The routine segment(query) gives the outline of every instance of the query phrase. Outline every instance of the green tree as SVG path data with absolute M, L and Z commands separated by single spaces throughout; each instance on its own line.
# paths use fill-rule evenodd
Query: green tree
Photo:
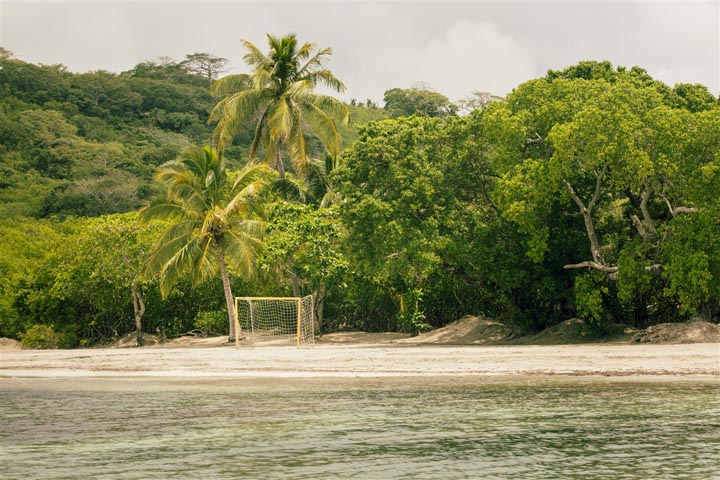
M 217 81 L 212 88 L 213 93 L 221 98 L 211 113 L 210 122 L 218 122 L 213 136 L 219 148 L 231 144 L 235 134 L 247 122 L 254 122 L 256 126 L 249 153 L 252 160 L 262 148 L 265 161 L 279 172 L 280 180 L 285 180 L 285 168 L 281 150 L 285 149 L 296 173 L 303 175 L 308 159 L 305 130 L 308 125 L 333 157 L 340 153 L 341 141 L 335 118 L 347 124 L 348 110 L 344 104 L 333 97 L 314 93 L 314 89 L 320 84 L 338 92 L 344 91 L 344 85 L 324 65 L 324 58 L 331 54 L 330 48 L 320 49 L 313 54 L 314 44 L 306 43 L 299 47 L 295 34 L 291 34 L 280 38 L 267 35 L 270 50 L 267 56 L 249 41 L 243 40 L 247 53 L 244 57 L 247 64 L 253 69 L 251 74 L 229 75 Z
M 69 233 L 64 225 L 55 222 L 18 217 L 12 218 L 4 217 L 0 222 L 0 290 L 0 336 L 6 337 L 17 338 L 23 329 L 23 320 L 18 311 L 16 303 L 19 292 L 25 283 L 45 267 L 46 258 L 50 256 L 57 245 L 62 244 Z
M 186 55 L 186 58 L 179 64 L 187 71 L 202 76 L 208 79 L 210 85 L 225 71 L 228 60 L 225 58 L 217 57 L 207 53 L 195 53 Z
M 347 264 L 340 250 L 342 235 L 341 225 L 334 210 L 295 203 L 279 201 L 269 208 L 267 235 L 265 241 L 265 250 L 261 262 L 262 268 L 268 272 L 277 272 L 277 277 L 284 279 L 291 285 L 293 296 L 298 297 L 309 292 L 313 295 L 315 319 L 315 331 L 319 333 L 324 329 L 323 318 L 325 301 L 328 295 L 328 286 L 340 284 L 341 276 L 347 268 Z
M 546 78 L 529 81 L 515 89 L 505 102 L 489 106 L 486 117 L 488 131 L 492 133 L 492 161 L 497 164 L 500 178 L 494 197 L 505 218 L 515 223 L 528 238 L 526 254 L 536 262 L 545 262 L 550 254 L 566 269 L 576 272 L 575 301 L 579 313 L 596 323 L 612 319 L 642 325 L 675 315 L 680 290 L 668 288 L 668 280 L 684 278 L 688 269 L 712 275 L 714 261 L 700 259 L 691 247 L 684 252 L 694 258 L 686 262 L 677 257 L 681 249 L 668 249 L 678 231 L 672 226 L 681 216 L 694 215 L 713 204 L 714 200 L 699 201 L 696 193 L 705 175 L 718 150 L 710 119 L 718 115 L 717 109 L 697 113 L 674 92 L 639 68 L 613 70 L 608 63 L 585 62 L 560 72 L 550 72 Z M 557 238 L 575 238 L 579 231 L 585 235 L 585 248 L 572 241 L 559 256 L 551 244 Z M 558 218 L 576 218 L 559 230 L 552 230 Z M 675 276 L 665 270 L 673 263 L 678 270 Z M 696 290 L 698 294 L 712 290 L 704 287 Z M 700 305 L 685 299 L 684 304 Z
M 130 316 L 128 310 L 132 304 L 132 323 L 135 329 L 138 347 L 143 345 L 143 316 L 146 310 L 143 292 L 148 286 L 148 282 L 141 277 L 143 263 L 159 233 L 160 224 L 140 225 L 136 212 L 81 221 L 77 233 L 68 239 L 66 245 L 56 251 L 57 264 L 54 268 L 54 278 L 49 294 L 58 300 L 70 303 L 85 303 L 93 313 L 84 319 L 89 325 L 78 325 L 83 330 L 90 328 L 100 332 L 108 331 L 107 326 L 119 319 L 123 323 Z M 85 342 L 92 335 L 86 331 Z M 127 331 L 123 324 L 119 329 Z
M 457 112 L 457 107 L 444 95 L 427 88 L 414 87 L 409 89 L 405 89 L 395 88 L 388 90 L 384 94 L 384 108 L 391 118 L 415 115 L 420 116 L 442 118 L 455 115 Z
M 372 123 L 361 129 L 361 139 L 342 154 L 343 164 L 340 171 L 340 190 L 345 200 L 339 205 L 343 222 L 348 229 L 347 244 L 348 255 L 354 268 L 395 299 L 401 328 L 414 332 L 426 328 L 424 294 L 435 275 L 442 270 L 443 260 L 440 254 L 447 243 L 447 236 L 442 226 L 442 217 L 448 205 L 448 192 L 442 188 L 444 160 L 435 149 L 444 141 L 442 121 L 435 119 L 414 117 Z
M 255 269 L 255 259 L 262 245 L 264 222 L 260 220 L 256 194 L 267 176 L 267 170 L 260 166 L 249 167 L 237 174 L 234 180 L 226 169 L 222 154 L 210 147 L 189 150 L 177 160 L 166 163 L 157 170 L 156 179 L 165 188 L 165 194 L 155 198 L 141 211 L 143 219 L 162 218 L 170 220 L 171 224 L 162 235 L 144 267 L 146 278 L 159 274 L 161 294 L 166 297 L 183 273 L 190 272 L 194 286 L 218 273 L 218 269 L 222 280 L 228 315 L 230 338 L 234 339 L 236 335 L 234 321 L 235 312 L 228 267 L 234 267 L 243 275 L 250 276 Z

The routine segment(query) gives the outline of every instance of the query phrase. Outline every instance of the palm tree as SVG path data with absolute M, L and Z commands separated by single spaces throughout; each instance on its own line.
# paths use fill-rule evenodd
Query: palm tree
M 304 128 L 309 127 L 333 157 L 337 157 L 341 148 L 341 139 L 334 119 L 347 123 L 349 114 L 346 106 L 336 98 L 312 92 L 320 84 L 340 93 L 344 91 L 344 84 L 323 66 L 324 59 L 332 53 L 331 48 L 319 49 L 313 54 L 314 44 L 306 43 L 298 48 L 296 35 L 292 33 L 279 39 L 268 34 L 269 54 L 265 55 L 249 41 L 241 40 L 247 49 L 244 60 L 253 69 L 250 74 L 229 75 L 215 82 L 212 88 L 213 94 L 221 98 L 211 113 L 209 122 L 217 122 L 214 134 L 214 141 L 220 149 L 231 142 L 239 127 L 251 120 L 256 126 L 249 154 L 252 161 L 259 150 L 264 150 L 264 161 L 277 170 L 281 181 L 285 179 L 285 171 L 281 151 L 285 150 L 296 173 L 303 175 L 308 162 Z
M 235 313 L 228 269 L 228 263 L 247 276 L 251 275 L 255 267 L 255 258 L 261 247 L 264 224 L 260 219 L 256 193 L 267 177 L 268 169 L 263 166 L 251 166 L 241 171 L 232 182 L 225 168 L 222 154 L 209 146 L 186 151 L 179 159 L 165 163 L 159 167 L 155 177 L 165 188 L 166 193 L 155 198 L 140 212 L 144 221 L 153 218 L 163 218 L 172 221 L 143 267 L 146 278 L 159 274 L 161 295 L 165 298 L 184 272 L 190 272 L 194 286 L 218 273 L 221 275 L 228 312 L 230 339 L 234 340 L 236 334 L 234 322 Z

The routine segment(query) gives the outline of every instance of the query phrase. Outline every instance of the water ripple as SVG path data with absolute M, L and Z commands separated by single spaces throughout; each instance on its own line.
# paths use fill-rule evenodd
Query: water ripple
M 515 479 L 557 478 L 570 479 L 720 479 L 720 393 L 717 382 L 671 382 L 653 383 L 569 378 L 557 379 L 421 379 L 310 379 L 282 380 L 244 379 L 195 381 L 144 379 L 4 379 L 0 384 L 0 410 L 4 422 L 0 435 L 0 476 L 5 479 L 145 479 L 149 478 L 376 479 L 458 479 L 462 478 Z

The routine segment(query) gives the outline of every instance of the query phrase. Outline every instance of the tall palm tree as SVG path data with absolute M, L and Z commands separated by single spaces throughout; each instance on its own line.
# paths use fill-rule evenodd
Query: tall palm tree
M 341 143 L 335 120 L 347 123 L 349 114 L 346 105 L 331 96 L 314 93 L 316 86 L 322 85 L 340 93 L 344 91 L 344 84 L 323 66 L 325 58 L 333 53 L 330 48 L 320 49 L 313 54 L 315 44 L 307 43 L 299 47 L 295 33 L 279 38 L 267 34 L 270 51 L 267 56 L 248 40 L 241 40 L 247 50 L 244 60 L 253 69 L 250 74 L 229 75 L 215 82 L 211 91 L 221 99 L 211 113 L 209 122 L 217 122 L 213 139 L 220 150 L 231 142 L 239 127 L 247 122 L 252 122 L 256 125 L 249 158 L 254 159 L 258 151 L 264 150 L 264 160 L 279 173 L 280 180 L 285 180 L 285 170 L 281 151 L 285 150 L 296 173 L 303 175 L 308 162 L 305 130 L 308 126 L 334 158 L 340 153 Z
M 186 151 L 179 159 L 165 163 L 159 167 L 155 177 L 165 188 L 165 194 L 154 198 L 141 212 L 142 219 L 163 218 L 171 221 L 144 266 L 144 275 L 149 278 L 159 273 L 161 294 L 166 297 L 184 272 L 190 272 L 194 286 L 218 273 L 221 275 L 228 312 L 230 340 L 236 337 L 234 321 L 235 312 L 228 270 L 228 263 L 247 276 L 254 272 L 256 255 L 261 247 L 264 224 L 260 219 L 258 206 L 255 200 L 257 192 L 267 177 L 268 168 L 264 166 L 251 166 L 241 171 L 232 182 L 224 165 L 223 155 L 213 148 L 206 146 Z

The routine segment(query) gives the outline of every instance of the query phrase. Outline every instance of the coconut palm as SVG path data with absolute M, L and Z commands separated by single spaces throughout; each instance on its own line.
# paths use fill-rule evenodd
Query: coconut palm
M 248 276 L 254 272 L 256 255 L 261 247 L 264 224 L 260 218 L 255 194 L 267 177 L 268 169 L 264 166 L 251 166 L 241 171 L 232 182 L 225 168 L 222 154 L 209 146 L 188 150 L 178 159 L 166 163 L 159 167 L 155 177 L 165 188 L 165 194 L 154 198 L 141 212 L 142 219 L 161 218 L 170 220 L 170 226 L 165 230 L 144 266 L 144 275 L 150 277 L 159 274 L 161 294 L 166 297 L 183 273 L 189 272 L 194 286 L 218 273 L 221 275 L 228 312 L 230 339 L 235 339 L 234 306 L 228 270 L 228 265 L 234 266 L 241 273 Z
M 221 99 L 211 113 L 209 122 L 217 122 L 214 134 L 214 140 L 220 149 L 231 142 L 239 127 L 249 122 L 256 125 L 253 140 L 250 147 L 250 158 L 254 159 L 257 153 L 262 150 L 265 161 L 279 172 L 280 181 L 285 179 L 285 170 L 282 155 L 285 151 L 296 173 L 302 176 L 308 163 L 305 129 L 309 128 L 320 140 L 331 155 L 336 158 L 341 149 L 341 141 L 336 124 L 337 119 L 347 124 L 349 114 L 346 105 L 331 96 L 313 93 L 318 84 L 342 93 L 346 87 L 323 65 L 325 58 L 332 53 L 330 48 L 320 49 L 313 54 L 315 47 L 311 42 L 299 47 L 294 33 L 280 38 L 267 35 L 270 50 L 267 56 L 248 40 L 241 40 L 247 50 L 244 60 L 253 69 L 250 74 L 229 75 L 215 82 L 211 91 Z

